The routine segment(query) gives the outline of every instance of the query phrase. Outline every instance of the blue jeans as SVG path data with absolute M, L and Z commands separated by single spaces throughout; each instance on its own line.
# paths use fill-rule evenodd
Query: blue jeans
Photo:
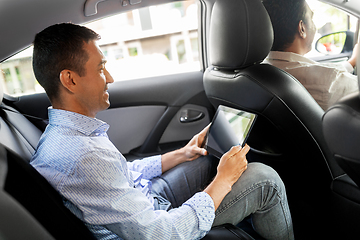
M 253 227 L 258 234 L 267 239 L 294 239 L 291 216 L 287 200 L 285 186 L 277 173 L 270 167 L 260 163 L 249 163 L 247 169 L 233 186 L 231 192 L 225 197 L 215 213 L 215 218 L 213 226 L 229 223 L 236 225 L 248 216 L 251 216 Z M 160 200 L 156 202 L 156 208 L 166 210 L 172 207 L 175 208 L 179 206 L 197 192 L 202 191 L 211 181 L 215 175 L 218 162 L 216 158 L 209 156 L 198 158 L 194 161 L 181 164 L 166 172 L 162 176 L 152 180 L 152 194 L 160 196 Z M 171 205 L 167 201 L 171 203 Z

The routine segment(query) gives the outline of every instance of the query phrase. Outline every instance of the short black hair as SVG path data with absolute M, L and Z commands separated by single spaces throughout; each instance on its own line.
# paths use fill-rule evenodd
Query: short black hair
M 34 44 L 33 57 L 33 70 L 36 78 L 39 83 L 45 90 L 50 100 L 58 97 L 58 90 L 60 82 L 59 77 L 62 70 L 67 69 L 71 70 L 82 76 L 86 75 L 85 65 L 89 57 L 83 45 L 93 40 L 100 40 L 100 36 L 92 30 L 83 26 L 70 23 L 62 23 L 53 25 L 36 34 L 33 44 Z
M 273 45 L 271 51 L 283 51 L 293 43 L 296 34 L 298 30 L 298 25 L 301 19 L 306 24 L 305 16 L 307 11 L 306 6 L 305 0 L 263 0 L 263 4 L 265 7 L 270 17 L 273 26 L 274 34 L 274 38 Z

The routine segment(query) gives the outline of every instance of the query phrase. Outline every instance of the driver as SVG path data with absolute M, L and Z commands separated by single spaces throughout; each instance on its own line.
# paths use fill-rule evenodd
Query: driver
M 344 96 L 354 92 L 358 91 L 358 87 L 357 76 L 353 75 L 353 68 L 356 64 L 357 54 L 357 44 L 355 45 L 352 57 L 348 61 L 343 64 L 327 63 L 319 63 L 303 56 L 311 50 L 316 28 L 312 20 L 313 14 L 305 0 L 264 0 L 263 3 L 268 12 L 273 25 L 274 35 L 274 40 L 272 50 L 264 62 L 284 70 L 294 76 L 303 85 L 322 108 L 326 110 Z

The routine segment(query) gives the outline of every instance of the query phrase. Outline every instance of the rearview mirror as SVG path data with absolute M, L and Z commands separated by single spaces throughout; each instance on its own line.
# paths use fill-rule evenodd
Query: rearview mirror
M 325 35 L 318 39 L 315 45 L 315 48 L 318 52 L 329 55 L 344 53 L 353 51 L 354 37 L 354 33 L 350 31 L 341 31 L 343 32 L 338 32 Z

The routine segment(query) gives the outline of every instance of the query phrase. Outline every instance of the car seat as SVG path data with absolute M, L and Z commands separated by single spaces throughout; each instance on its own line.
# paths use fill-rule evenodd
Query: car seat
M 8 239 L 17 239 L 18 231 L 23 231 L 23 236 L 39 236 L 33 239 L 51 239 L 50 235 L 56 239 L 95 239 L 85 225 L 63 205 L 62 199 L 58 192 L 29 164 L 30 159 L 36 148 L 39 139 L 42 132 L 23 115 L 10 105 L 12 101 L 6 100 L 3 101 L 3 93 L 0 86 L 0 169 L 0 178 L 3 184 L 0 184 L 1 199 L 1 205 L 5 204 L 20 214 L 6 215 L 1 214 L 0 237 L 3 232 Z M 15 223 L 24 225 L 20 230 L 16 228 L 17 225 L 9 223 Z
M 360 235 L 359 223 L 360 207 L 360 150 L 359 146 L 360 140 L 360 103 L 359 92 L 344 97 L 328 109 L 323 116 L 323 132 L 327 143 L 334 157 L 339 165 L 346 173 L 334 179 L 331 185 L 333 199 L 331 208 L 335 210 L 333 218 L 342 220 L 337 222 L 332 227 L 338 229 L 336 237 L 344 239 L 348 239 L 356 237 Z M 360 67 L 358 59 L 357 68 Z
M 0 233 L 1 239 L 47 239 L 54 239 L 42 225 L 20 204 L 8 193 L 4 189 L 5 182 L 6 178 L 7 166 L 7 153 L 4 147 L 0 145 L 0 210 L 1 214 L 0 221 Z
M 260 0 L 228 0 L 226 1 L 217 1 L 212 5 L 209 38 L 210 65 L 205 71 L 203 81 L 206 94 L 215 108 L 220 105 L 224 105 L 259 114 L 248 140 L 251 150 L 248 155 L 248 161 L 259 161 L 269 165 L 276 169 L 286 185 L 290 208 L 293 216 L 295 236 L 305 238 L 320 232 L 316 221 L 326 222 L 329 211 L 325 211 L 330 193 L 330 186 L 332 179 L 343 174 L 343 170 L 337 165 L 326 144 L 321 127 L 321 119 L 324 112 L 304 87 L 294 77 L 282 70 L 262 62 L 271 50 L 273 39 L 273 32 L 271 22 L 266 10 Z M 313 212 L 317 212 L 318 219 L 312 219 Z M 318 204 L 324 207 L 319 209 Z

